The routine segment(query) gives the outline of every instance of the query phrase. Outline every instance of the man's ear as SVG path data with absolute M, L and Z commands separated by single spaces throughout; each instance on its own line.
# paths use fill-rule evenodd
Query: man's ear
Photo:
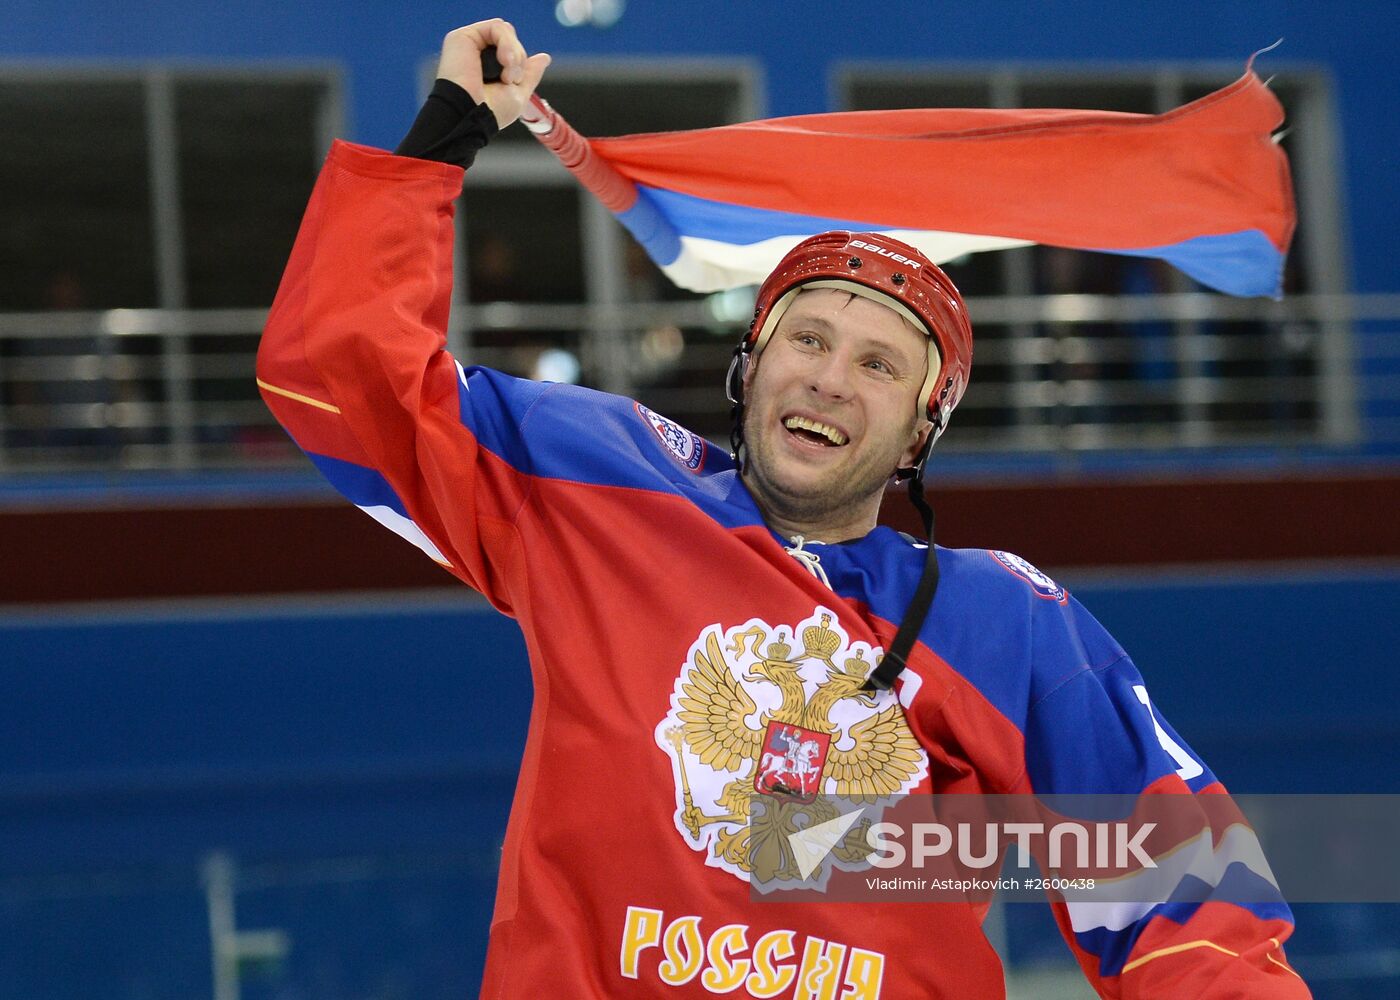
M 744 392 L 744 398 L 748 399 L 748 392 L 754 379 L 758 364 L 758 357 L 750 353 L 746 356 L 741 381 Z
M 909 447 L 902 454 L 899 461 L 899 468 L 911 468 L 919 457 L 929 436 L 933 431 L 934 427 L 933 423 L 925 419 L 921 419 L 916 424 L 911 436 Z

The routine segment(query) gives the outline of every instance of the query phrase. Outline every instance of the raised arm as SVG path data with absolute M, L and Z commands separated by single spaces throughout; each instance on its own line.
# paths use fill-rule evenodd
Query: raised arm
M 544 386 L 481 369 L 463 370 L 444 349 L 451 290 L 454 202 L 462 187 L 463 169 L 495 130 L 514 121 L 549 62 L 546 55 L 527 57 L 510 25 L 497 19 L 454 30 L 445 38 L 439 72 L 476 102 L 484 102 L 495 121 L 482 114 L 422 113 L 405 143 L 417 142 L 409 157 L 337 141 L 319 176 L 272 309 L 258 355 L 257 380 L 266 403 L 313 462 L 350 500 L 511 613 L 520 560 L 514 522 L 528 488 L 524 475 L 528 460 L 521 425 Z M 486 45 L 496 45 L 505 70 L 502 83 L 482 84 L 479 55 Z

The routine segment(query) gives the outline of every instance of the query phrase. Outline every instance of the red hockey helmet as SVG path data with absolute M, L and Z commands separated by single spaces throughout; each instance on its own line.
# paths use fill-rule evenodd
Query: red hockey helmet
M 753 321 L 739 350 L 754 359 L 761 353 L 791 301 L 803 288 L 837 288 L 877 301 L 901 314 L 928 335 L 928 372 L 920 394 L 929 420 L 934 424 L 934 439 L 941 435 L 969 380 L 972 355 L 972 331 L 965 304 L 950 278 L 916 248 L 883 234 L 831 231 L 808 238 L 797 244 L 779 263 L 759 289 Z M 743 363 L 731 368 L 730 394 L 735 403 L 740 399 Z

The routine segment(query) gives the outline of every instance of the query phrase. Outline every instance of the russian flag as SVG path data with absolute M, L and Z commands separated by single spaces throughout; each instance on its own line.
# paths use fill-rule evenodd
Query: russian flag
M 783 118 L 698 130 L 591 139 L 564 161 L 602 198 L 672 280 L 689 290 L 708 291 L 761 282 L 785 252 L 804 237 L 830 229 L 883 232 L 917 246 L 938 263 L 975 251 L 1039 244 L 1164 259 L 1204 285 L 1238 296 L 1277 295 L 1296 218 L 1287 159 L 1272 136 L 1283 120 L 1282 106 L 1251 68 L 1238 81 L 1205 97 L 1160 115 L 1074 110 L 1005 109 L 987 110 L 938 109 L 849 112 Z

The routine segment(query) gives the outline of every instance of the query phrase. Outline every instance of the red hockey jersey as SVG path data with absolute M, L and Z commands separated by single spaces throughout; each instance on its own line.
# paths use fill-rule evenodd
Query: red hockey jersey
M 642 404 L 580 387 L 530 382 L 458 364 L 444 349 L 459 168 L 337 142 L 313 193 L 260 348 L 257 377 L 266 402 L 317 467 L 345 496 L 519 621 L 530 653 L 535 691 L 532 720 L 504 849 L 483 997 L 597 997 L 966 998 L 1003 996 L 1002 971 L 972 902 L 901 904 L 792 902 L 784 888 L 813 882 L 779 857 L 755 893 L 748 797 L 766 782 L 870 798 L 908 792 L 1222 794 L 1216 779 L 1154 711 L 1128 655 L 1061 586 L 1010 553 L 940 549 L 941 589 L 896 690 L 869 695 L 859 685 L 889 643 L 920 574 L 927 548 L 885 527 L 842 544 L 796 543 L 770 532 L 727 454 Z M 1057 920 L 1090 981 L 1104 997 L 1304 997 L 1309 994 L 1282 954 L 1292 920 L 1282 900 L 1240 904 L 1207 896 L 1129 904 L 1055 904 Z

